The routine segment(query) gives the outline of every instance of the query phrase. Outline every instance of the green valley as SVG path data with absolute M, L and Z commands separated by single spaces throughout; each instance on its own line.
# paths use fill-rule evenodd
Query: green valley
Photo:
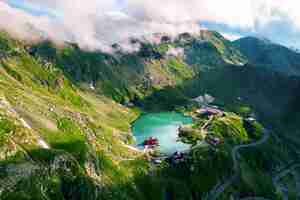
M 234 42 L 227 40 L 220 34 L 213 31 L 203 30 L 197 34 L 182 33 L 173 39 L 162 35 L 158 44 L 143 40 L 132 40 L 131 44 L 139 44 L 140 49 L 133 52 L 122 51 L 117 44 L 113 46 L 114 52 L 87 51 L 72 43 L 67 43 L 63 46 L 58 46 L 49 41 L 30 43 L 15 39 L 5 32 L 0 32 L 0 200 L 92 200 L 109 199 L 135 200 L 241 199 L 249 197 L 262 197 L 266 199 L 284 199 L 285 193 L 281 185 L 287 185 L 290 197 L 300 196 L 295 184 L 299 182 L 298 170 L 299 154 L 297 147 L 300 143 L 299 132 L 299 99 L 296 94 L 299 90 L 300 78 L 269 68 L 261 68 L 262 63 L 257 63 Z M 179 134 L 181 142 L 191 145 L 181 162 L 175 162 L 170 155 L 162 155 L 157 151 L 144 151 L 136 148 L 131 128 L 134 121 L 143 113 L 174 111 L 193 117 L 193 125 L 183 126 Z M 289 169 L 286 176 L 281 174 Z

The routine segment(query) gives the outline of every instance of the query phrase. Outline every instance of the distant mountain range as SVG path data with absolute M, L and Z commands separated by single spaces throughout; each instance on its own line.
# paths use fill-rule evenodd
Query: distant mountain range
M 300 53 L 286 47 L 270 42 L 270 41 L 253 37 L 246 37 L 235 41 L 234 40 L 233 44 L 236 48 L 240 50 L 242 54 L 246 56 L 249 62 L 254 65 L 260 67 L 268 68 L 272 70 L 281 72 L 285 73 L 289 75 L 295 75 L 300 76 Z
M 292 50 L 265 40 L 249 37 L 232 42 L 226 39 L 217 32 L 204 30 L 197 34 L 183 33 L 174 38 L 161 34 L 155 34 L 155 43 L 144 39 L 131 39 L 128 44 L 139 48 L 131 52 L 126 51 L 118 44 L 113 45 L 114 54 L 97 51 L 87 51 L 72 43 L 58 47 L 50 41 L 31 44 L 14 39 L 6 33 L 0 31 L 0 200 L 24 199 L 87 200 L 112 199 L 135 200 L 164 199 L 169 196 L 180 199 L 201 199 L 233 172 L 231 149 L 236 142 L 249 143 L 248 132 L 245 128 L 245 119 L 253 115 L 260 121 L 269 126 L 277 137 L 261 147 L 241 152 L 241 180 L 236 179 L 236 184 L 223 194 L 222 199 L 229 199 L 234 196 L 261 196 L 271 199 L 277 199 L 270 174 L 274 167 L 282 169 L 281 164 L 296 157 L 291 146 L 298 148 L 300 144 L 298 115 L 299 110 L 300 62 L 300 55 Z M 213 96 L 216 104 L 226 113 L 211 124 L 211 128 L 221 137 L 230 142 L 218 147 L 202 149 L 202 144 L 193 154 L 197 160 L 174 166 L 164 163 L 157 168 L 143 153 L 129 145 L 134 141 L 131 131 L 131 123 L 143 112 L 172 110 L 189 112 L 194 106 L 190 99 L 207 94 Z M 194 122 L 202 128 L 205 119 Z M 285 121 L 292 123 L 286 127 Z M 293 142 L 285 142 L 286 137 Z

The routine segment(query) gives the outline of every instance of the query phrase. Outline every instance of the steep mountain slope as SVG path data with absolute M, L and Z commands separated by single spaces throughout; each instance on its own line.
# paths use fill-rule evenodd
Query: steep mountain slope
M 92 84 L 99 93 L 106 95 L 120 102 L 124 102 L 126 99 L 133 99 L 137 97 L 141 98 L 155 89 L 159 89 L 166 86 L 176 85 L 185 80 L 193 77 L 193 70 L 183 62 L 182 58 L 173 56 L 168 58 L 162 59 L 155 57 L 154 53 L 161 57 L 162 56 L 151 44 L 144 44 L 143 50 L 135 54 L 119 53 L 114 55 L 106 54 L 99 52 L 88 52 L 81 50 L 75 45 L 70 45 L 60 49 L 55 48 L 51 43 L 45 42 L 46 43 L 38 44 L 30 49 L 32 55 L 52 63 L 60 68 L 78 85 L 88 85 Z
M 125 102 L 129 100 L 142 99 L 154 91 L 159 90 L 167 86 L 174 86 L 182 84 L 185 81 L 193 78 L 200 68 L 222 66 L 226 63 L 233 64 L 241 64 L 246 62 L 244 58 L 239 51 L 233 48 L 232 44 L 216 32 L 202 31 L 199 35 L 181 34 L 177 38 L 172 39 L 164 35 L 157 36 L 158 44 L 153 44 L 146 40 L 133 40 L 130 42 L 141 47 L 138 52 L 130 53 L 122 52 L 117 45 L 115 45 L 116 53 L 112 55 L 99 52 L 86 52 L 81 50 L 74 44 L 70 44 L 63 48 L 57 48 L 48 42 L 41 43 L 29 48 L 30 54 L 38 59 L 45 60 L 52 63 L 60 68 L 78 85 L 83 83 L 88 84 L 93 84 L 99 93 L 106 95 L 120 102 Z
M 269 117 L 278 117 L 284 112 L 295 95 L 295 92 L 300 82 L 300 79 L 296 77 L 291 77 L 287 75 L 267 69 L 259 68 L 249 64 L 242 67 L 238 67 L 233 65 L 229 65 L 221 69 L 216 69 L 201 73 L 198 78 L 191 81 L 186 85 L 186 89 L 191 96 L 194 93 L 208 93 L 219 98 L 220 101 L 228 105 L 239 105 L 240 101 L 250 105 L 258 112 Z
M 212 31 L 208 31 L 202 30 L 200 34 L 193 39 L 189 43 L 185 43 L 184 46 L 186 50 L 187 62 L 192 65 L 196 65 L 201 66 L 201 65 L 213 67 L 222 66 L 226 64 L 241 65 L 247 63 L 247 58 L 237 49 L 233 45 L 229 40 L 225 39 L 222 35 L 217 32 Z
M 285 73 L 289 75 L 300 75 L 300 54 L 292 50 L 280 45 L 272 43 L 269 41 L 252 37 L 248 37 L 237 40 L 233 43 L 235 47 L 239 49 L 248 59 L 250 63 L 256 66 L 268 68 L 277 71 Z
M 132 53 L 124 52 L 115 44 L 116 54 L 106 54 L 102 52 L 88 52 L 81 49 L 75 44 L 67 44 L 63 47 L 58 47 L 47 41 L 33 45 L 13 39 L 4 33 L 0 33 L 0 195 L 0 199 L 57 199 L 61 200 L 78 199 L 135 199 L 139 200 L 162 199 L 170 196 L 176 199 L 201 199 L 225 178 L 232 175 L 233 161 L 232 152 L 236 146 L 254 142 L 262 137 L 261 125 L 255 123 L 255 129 L 248 126 L 244 119 L 253 111 L 268 113 L 267 118 L 281 114 L 284 107 L 297 100 L 289 99 L 298 84 L 298 79 L 248 65 L 242 65 L 248 60 L 231 43 L 216 32 L 203 31 L 197 35 L 183 34 L 173 39 L 163 35 L 158 36 L 160 43 L 156 44 L 143 40 L 131 41 L 140 45 L 140 50 Z M 208 124 L 206 132 L 222 139 L 223 143 L 216 147 L 207 146 L 194 148 L 188 161 L 174 166 L 164 162 L 157 166 L 148 161 L 148 156 L 128 145 L 134 141 L 130 132 L 130 123 L 138 117 L 140 108 L 172 109 L 184 106 L 183 110 L 188 109 L 192 98 L 206 93 L 212 94 L 220 105 L 225 110 L 224 114 L 210 119 L 196 118 L 194 129 L 202 128 L 203 124 Z M 278 197 L 274 190 L 269 172 L 289 158 L 291 152 L 285 144 L 272 138 L 264 148 L 256 150 L 264 152 L 262 161 L 253 163 L 256 154 L 251 151 L 245 151 L 240 159 L 242 176 L 221 197 L 226 200 L 232 195 L 257 194 L 272 198 Z M 131 103 L 141 107 L 134 110 Z M 261 188 L 252 183 L 258 183 L 265 186 Z M 202 143 L 203 137 L 196 137 Z M 258 170 L 260 177 L 255 176 Z M 251 179 L 244 178 L 251 175 Z
M 130 123 L 137 117 L 136 113 L 120 105 L 105 97 L 81 91 L 68 80 L 61 70 L 53 66 L 44 64 L 27 53 L 22 43 L 11 39 L 5 35 L 1 35 L 1 45 L 0 50 L 2 54 L 0 66 L 0 161 L 1 175 L 0 199 L 95 199 L 101 195 L 108 200 L 108 191 L 112 193 L 114 184 L 130 184 L 126 187 L 119 187 L 119 192 L 133 190 L 137 196 L 139 191 L 132 186 L 134 175 L 140 168 L 140 173 L 147 169 L 147 163 L 139 159 L 141 153 L 129 148 L 125 144 L 131 141 L 133 137 L 129 134 Z M 135 167 L 132 172 L 131 163 Z
M 10 38 L 6 33 L 0 33 L 0 136 L 1 140 L 0 151 L 1 184 L 0 193 L 1 199 L 109 199 L 113 198 L 132 199 L 155 199 L 163 194 L 164 185 L 159 177 L 148 177 L 149 163 L 143 158 L 142 153 L 126 145 L 133 141 L 130 132 L 130 123 L 137 117 L 137 113 L 116 103 L 112 99 L 124 103 L 147 97 L 155 91 L 168 87 L 175 87 L 194 77 L 198 69 L 187 64 L 184 55 L 173 53 L 185 43 L 194 43 L 196 39 L 189 42 L 185 39 L 174 42 L 165 42 L 158 45 L 154 45 L 140 41 L 141 50 L 132 54 L 120 52 L 114 55 L 105 54 L 100 52 L 87 52 L 80 49 L 74 44 L 69 44 L 59 49 L 49 42 L 32 45 Z M 170 183 L 185 186 L 180 180 L 174 179 Z M 154 185 L 158 187 L 151 189 L 146 185 Z M 221 61 L 222 56 L 218 55 Z M 203 62 L 207 62 L 207 57 Z

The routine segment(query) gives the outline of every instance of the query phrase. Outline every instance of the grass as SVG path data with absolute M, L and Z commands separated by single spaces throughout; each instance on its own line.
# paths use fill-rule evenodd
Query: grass
M 297 199 L 297 195 L 298 191 L 297 192 L 296 182 L 295 177 L 291 174 L 290 174 L 286 175 L 286 176 L 282 178 L 280 182 L 284 184 L 284 186 L 285 184 L 288 190 L 288 199 Z
M 223 147 L 220 147 L 216 152 L 208 148 L 199 148 L 193 152 L 194 164 L 195 170 L 191 176 L 191 180 L 194 186 L 196 191 L 200 192 L 200 194 L 206 193 L 221 179 L 231 174 L 232 170 L 232 163 L 230 151 Z
M 160 53 L 160 54 L 165 55 L 170 48 L 172 48 L 172 45 L 168 44 L 162 44 L 160 45 L 155 49 Z
M 34 161 L 39 162 L 46 165 L 49 164 L 54 161 L 55 157 L 61 154 L 62 156 L 63 152 L 63 151 L 54 150 L 44 149 L 37 148 L 30 151 L 29 152 L 29 153 L 31 157 Z
M 182 80 L 191 79 L 194 75 L 192 68 L 185 63 L 179 58 L 174 58 L 176 57 L 168 59 L 166 65 L 169 70 L 174 73 L 175 79 L 176 79 L 179 84 L 180 82 L 181 84 Z
M 53 132 L 49 131 L 44 133 L 45 140 L 48 142 L 53 149 L 63 150 L 73 155 L 78 161 L 81 165 L 83 165 L 85 161 L 87 154 L 88 148 L 86 143 L 86 139 L 84 134 L 81 130 L 71 119 L 67 118 L 62 118 L 57 121 L 57 126 L 60 131 L 58 132 Z
M 6 72 L 11 76 L 17 80 L 17 81 L 22 82 L 22 76 L 16 71 L 7 65 L 8 64 L 3 63 L 2 65 Z
M 0 145 L 3 145 L 3 143 L 9 135 L 13 133 L 16 129 L 16 127 L 13 122 L 7 119 L 0 115 Z
M 39 168 L 31 177 L 23 177 L 13 192 L 4 192 L 3 200 L 20 199 L 95 199 L 96 186 L 89 176 L 88 171 L 84 167 L 88 164 L 95 167 L 95 175 L 102 190 L 98 194 L 100 199 L 134 199 L 139 200 L 164 199 L 167 190 L 172 199 L 188 199 L 194 194 L 198 199 L 223 177 L 232 173 L 232 162 L 230 153 L 233 145 L 249 142 L 260 137 L 261 128 L 259 124 L 254 124 L 254 127 L 246 127 L 241 117 L 232 113 L 227 113 L 225 117 L 215 118 L 209 129 L 212 134 L 221 138 L 224 143 L 215 148 L 196 148 L 191 155 L 192 159 L 177 166 L 170 166 L 165 163 L 155 168 L 143 157 L 126 149 L 121 142 L 129 143 L 132 139 L 130 133 L 130 123 L 141 113 L 124 107 L 113 101 L 122 102 L 130 100 L 143 105 L 147 108 L 166 109 L 173 109 L 179 105 L 185 105 L 188 101 L 183 83 L 195 76 L 195 70 L 181 58 L 170 58 L 166 59 L 162 56 L 171 46 L 163 45 L 156 49 L 152 46 L 145 46 L 141 55 L 123 55 L 117 58 L 100 52 L 85 52 L 73 44 L 62 48 L 57 48 L 50 43 L 38 44 L 31 48 L 30 53 L 25 51 L 25 44 L 10 39 L 0 33 L 0 54 L 5 53 L 8 57 L 1 62 L 0 90 L 20 115 L 34 127 L 34 131 L 18 127 L 16 132 L 11 119 L 0 118 L 0 136 L 1 140 L 11 133 L 17 142 L 15 154 L 0 163 L 1 170 L 8 163 L 16 167 L 18 162 L 29 163 Z M 243 168 L 243 175 L 248 182 L 243 181 L 243 191 L 254 191 L 262 194 L 261 190 L 269 190 L 269 181 L 265 175 L 265 170 L 270 168 L 268 160 L 277 163 L 287 156 L 286 147 L 276 144 L 271 147 L 267 145 L 260 149 L 250 150 L 242 154 L 246 164 Z M 200 81 L 196 80 L 188 91 L 204 91 L 208 88 L 213 88 L 215 93 L 221 93 L 223 103 L 227 106 L 230 98 L 237 98 L 242 87 L 235 90 L 228 89 L 240 82 L 228 81 L 237 77 L 253 77 L 230 74 L 225 78 L 221 75 L 226 74 L 222 71 L 215 74 L 204 74 Z M 226 45 L 216 41 L 215 45 L 210 44 L 202 46 L 192 52 L 186 51 L 189 64 L 200 65 L 204 64 L 216 66 L 227 60 L 240 59 L 230 57 L 225 50 Z M 249 114 L 249 106 L 232 104 L 237 107 L 234 112 L 243 115 Z M 41 149 L 37 142 L 40 136 L 50 145 L 51 150 Z M 84 90 L 92 81 L 97 89 L 93 91 Z M 61 162 L 54 166 L 52 162 L 62 155 Z M 260 188 L 255 188 L 254 181 L 258 181 Z M 254 179 L 256 169 L 260 177 Z M 46 62 L 51 63 L 51 67 L 45 67 Z M 188 138 L 197 141 L 204 138 Z M 47 122 L 52 125 L 52 130 L 47 126 Z M 208 79 L 208 84 L 201 82 Z M 202 49 L 210 55 L 203 54 Z M 7 178 L 5 173 L 0 177 Z M 216 85 L 216 80 L 221 83 Z M 4 147 L 12 147 L 5 144 Z
M 271 137 L 265 144 L 255 147 L 248 149 L 244 149 L 240 151 L 241 159 L 241 167 L 242 179 L 239 185 L 235 186 L 237 190 L 241 191 L 241 194 L 248 196 L 262 196 L 266 198 L 275 199 L 281 199 L 280 195 L 275 192 L 275 187 L 272 182 L 272 178 L 269 172 L 276 172 L 278 167 L 282 166 L 282 160 L 289 160 L 290 154 L 287 145 Z
M 232 145 L 237 144 L 246 143 L 250 141 L 249 135 L 248 134 L 244 127 L 242 118 L 241 118 L 237 115 L 230 113 L 226 115 L 228 116 L 222 117 L 218 117 L 214 120 L 210 126 L 209 131 L 213 133 L 212 134 L 217 136 L 221 138 L 223 140 L 225 139 L 228 143 Z
M 6 54 L 11 51 L 15 48 L 17 44 L 16 41 L 12 40 L 7 33 L 1 31 L 0 34 L 0 53 Z
M 239 186 L 241 187 L 239 190 L 243 195 L 248 196 L 259 196 L 272 199 L 279 199 L 279 197 L 276 193 L 276 189 L 274 185 L 273 186 L 272 178 L 263 171 L 257 168 L 253 168 L 248 165 L 247 163 L 243 162 L 241 164 L 241 182 Z
M 190 178 L 190 184 L 193 188 L 193 190 L 197 191 L 199 197 L 204 195 L 223 178 L 231 176 L 233 175 L 232 166 L 233 166 L 231 154 L 233 147 L 237 145 L 251 142 L 260 138 L 262 133 L 262 126 L 258 122 L 252 123 L 250 127 L 246 127 L 243 118 L 236 114 L 225 112 L 224 116 L 216 116 L 213 118 L 206 131 L 208 135 L 212 135 L 220 139 L 221 143 L 215 146 L 200 146 L 193 150 L 191 154 L 192 158 L 192 163 L 190 164 L 194 169 Z M 199 131 L 203 125 L 207 122 L 207 119 L 201 118 L 193 120 L 195 121 L 194 125 L 189 129 Z M 185 136 L 183 141 L 187 140 L 187 143 L 196 143 L 204 140 L 204 137 L 193 137 L 189 136 Z M 266 189 L 268 185 L 263 188 Z

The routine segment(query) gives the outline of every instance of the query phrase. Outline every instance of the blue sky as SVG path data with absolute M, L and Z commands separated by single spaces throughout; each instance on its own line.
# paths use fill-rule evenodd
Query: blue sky
M 9 0 L 8 3 L 11 7 L 22 10 L 31 14 L 35 16 L 47 16 L 53 18 L 59 18 L 63 16 L 63 14 L 54 9 L 51 9 L 45 6 L 39 6 L 39 5 L 27 2 L 24 0 Z M 209 29 L 218 31 L 231 38 L 228 39 L 234 39 L 247 35 L 246 31 L 236 28 L 232 28 L 224 24 L 219 24 L 212 21 L 203 21 L 205 22 L 201 22 L 201 25 Z M 120 5 L 121 8 L 126 2 L 126 0 L 117 0 L 117 1 Z
M 9 0 L 8 3 L 10 6 L 14 8 L 23 10 L 33 15 L 38 16 L 47 16 L 55 18 L 61 16 L 61 13 L 53 9 L 48 8 L 45 6 L 40 6 L 36 4 L 29 3 L 24 0 Z
M 3 0 L 1 1 L 10 6 L 9 11 L 12 15 L 6 16 L 2 13 L 4 21 L 8 18 L 14 18 L 19 22 L 26 24 L 28 19 L 14 14 L 14 10 L 23 11 L 29 15 L 32 23 L 36 23 L 37 29 L 44 23 L 38 18 L 42 16 L 47 18 L 50 25 L 43 27 L 43 31 L 49 31 L 53 33 L 54 38 L 56 29 L 70 32 L 66 35 L 75 35 L 76 41 L 90 44 L 96 42 L 105 43 L 106 40 L 121 39 L 126 36 L 130 37 L 139 34 L 147 34 L 159 31 L 166 32 L 176 32 L 176 28 L 184 31 L 183 27 L 185 22 L 192 22 L 197 23 L 205 28 L 218 31 L 230 39 L 235 39 L 246 36 L 254 36 L 267 38 L 275 42 L 288 46 L 300 48 L 300 13 L 298 9 L 300 6 L 300 1 L 295 0 L 193 0 L 103 0 Z M 61 22 L 65 27 L 57 27 L 53 21 Z M 188 25 L 186 31 L 191 31 Z M 50 26 L 52 30 L 48 30 Z
M 36 16 L 47 16 L 53 18 L 58 18 L 63 16 L 63 14 L 53 9 L 51 9 L 45 6 L 40 6 L 35 4 L 29 3 L 24 0 L 9 0 L 8 3 L 11 7 L 22 10 Z M 229 37 L 231 38 L 229 39 L 234 39 L 247 35 L 247 32 L 238 28 L 234 28 L 230 27 L 225 24 L 219 24 L 212 21 L 204 21 L 200 23 L 202 24 L 201 25 L 209 29 L 218 31 Z M 125 0 L 117 0 L 120 5 L 121 8 L 124 3 L 125 3 Z

